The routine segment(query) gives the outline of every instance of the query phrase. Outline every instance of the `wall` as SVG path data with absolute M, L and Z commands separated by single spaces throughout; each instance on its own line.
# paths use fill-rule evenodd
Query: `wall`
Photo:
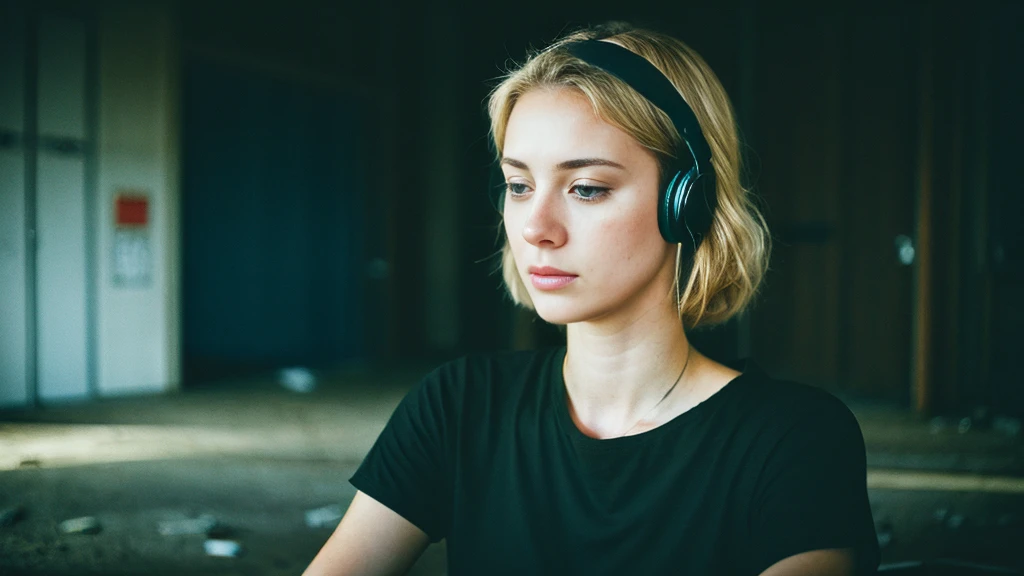
M 27 360 L 27 300 L 25 275 L 26 259 L 24 152 L 21 133 L 24 125 L 24 30 L 21 24 L 23 15 L 9 3 L 0 4 L 0 78 L 5 79 L 0 84 L 0 292 L 3 296 L 0 300 L 0 405 L 21 405 L 30 401 L 26 384 Z
M 182 314 L 183 376 L 187 385 L 292 365 L 325 368 L 362 360 L 366 355 L 365 321 L 366 229 L 375 227 L 378 218 L 367 219 L 364 206 L 374 176 L 365 169 L 369 159 L 365 144 L 373 129 L 362 118 L 368 102 L 359 95 L 322 86 L 297 83 L 186 53 L 183 65 L 182 118 Z
M 97 294 L 96 319 L 97 389 L 101 395 L 164 391 L 176 388 L 180 380 L 179 180 L 178 61 L 176 18 L 173 7 L 167 2 L 146 2 L 109 1 L 101 5 L 99 17 L 99 67 L 98 176 L 95 226 L 97 230 Z M 113 206 L 115 194 L 120 189 L 139 189 L 149 194 L 152 271 L 151 285 L 143 288 L 121 288 L 113 284 Z

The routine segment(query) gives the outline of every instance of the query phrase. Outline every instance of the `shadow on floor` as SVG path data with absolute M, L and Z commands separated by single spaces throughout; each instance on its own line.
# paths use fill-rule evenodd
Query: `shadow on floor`
M 165 396 L 102 400 L 74 406 L 0 412 L 0 511 L 19 505 L 24 513 L 0 530 L 0 574 L 106 574 L 284 575 L 300 573 L 330 535 L 331 528 L 310 528 L 305 521 L 305 511 L 334 503 L 344 509 L 355 493 L 348 480 L 403 395 L 422 372 L 414 369 L 398 373 L 351 372 L 322 376 L 313 392 L 303 395 L 285 390 L 272 378 L 232 382 Z M 870 496 L 886 563 L 946 557 L 1024 569 L 1024 471 L 1020 439 L 981 429 L 966 433 L 922 421 L 899 410 L 852 406 L 863 428 L 868 448 Z M 240 542 L 244 552 L 236 558 L 210 557 L 204 552 L 202 535 L 163 536 L 156 530 L 160 522 L 198 517 L 209 513 L 225 528 L 222 536 Z M 445 574 L 444 544 L 430 547 L 411 574 L 423 576 Z M 103 528 L 98 534 L 63 534 L 57 527 L 63 519 L 93 516 Z

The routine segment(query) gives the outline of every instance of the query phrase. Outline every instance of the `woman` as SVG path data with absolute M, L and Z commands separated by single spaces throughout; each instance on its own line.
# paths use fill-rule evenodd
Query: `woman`
M 731 108 L 721 84 L 700 57 L 674 38 L 618 24 L 574 33 L 532 57 L 498 86 L 489 100 L 493 136 L 505 181 L 503 273 L 512 298 L 548 322 L 566 326 L 566 347 L 461 359 L 434 370 L 405 398 L 352 480 L 358 492 L 343 520 L 306 574 L 388 574 L 405 572 L 429 543 L 446 539 L 450 574 L 795 574 L 842 575 L 874 572 L 879 556 L 866 492 L 864 444 L 856 421 L 843 403 L 815 388 L 773 380 L 748 361 L 742 373 L 705 357 L 687 343 L 686 328 L 723 322 L 743 310 L 756 291 L 768 261 L 769 242 L 765 225 L 741 185 L 739 146 Z

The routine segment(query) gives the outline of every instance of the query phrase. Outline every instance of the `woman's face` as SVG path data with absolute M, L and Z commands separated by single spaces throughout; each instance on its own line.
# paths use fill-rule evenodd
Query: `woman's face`
M 539 315 L 548 322 L 559 324 L 617 319 L 626 322 L 664 303 L 671 290 L 674 271 L 675 246 L 661 239 L 657 221 L 659 171 L 656 157 L 626 133 L 598 118 L 587 98 L 572 88 L 535 89 L 522 96 L 513 108 L 505 134 L 502 167 L 508 187 L 504 205 L 504 224 L 514 261 Z

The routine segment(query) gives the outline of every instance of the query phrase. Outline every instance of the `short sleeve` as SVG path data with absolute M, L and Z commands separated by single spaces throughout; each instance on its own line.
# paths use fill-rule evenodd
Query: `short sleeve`
M 403 399 L 350 481 L 358 489 L 394 511 L 424 531 L 433 543 L 444 538 L 448 523 L 451 496 L 446 447 L 453 410 L 446 394 L 446 384 L 442 369 L 438 369 L 419 382 Z
M 759 574 L 777 562 L 799 553 L 822 549 L 853 548 L 856 556 L 857 574 L 875 574 L 879 559 L 879 550 L 867 494 L 865 446 L 860 428 L 854 416 L 840 400 L 821 392 L 816 392 L 815 397 L 821 400 L 782 435 L 765 462 L 758 479 L 751 508 L 752 573 Z

